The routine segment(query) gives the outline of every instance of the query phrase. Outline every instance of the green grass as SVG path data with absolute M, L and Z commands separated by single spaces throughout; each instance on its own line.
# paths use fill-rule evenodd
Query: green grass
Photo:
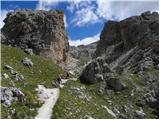
M 9 114 L 11 118 L 34 118 L 34 117 L 37 113 L 37 108 L 39 108 L 40 107 L 42 103 L 37 99 L 35 88 L 36 88 L 38 84 L 44 84 L 44 86 L 48 87 L 52 87 L 52 82 L 56 80 L 59 74 L 63 73 L 64 75 L 66 72 L 62 70 L 59 66 L 55 65 L 52 61 L 45 59 L 36 55 L 32 55 L 32 56 L 27 54 L 20 49 L 11 47 L 5 45 L 1 45 L 1 55 L 2 59 L 1 64 L 1 74 L 6 73 L 8 74 L 10 78 L 8 79 L 6 79 L 2 78 L 1 82 L 1 86 L 6 87 L 12 87 L 20 88 L 21 90 L 25 95 L 25 99 L 26 99 L 23 103 L 17 102 L 13 103 L 12 106 L 8 107 L 8 108 L 2 105 L 2 118 L 7 118 L 7 117 Z M 6 64 L 12 67 L 24 76 L 24 80 L 23 80 L 19 82 L 14 82 L 14 78 L 15 76 L 10 74 L 10 72 L 6 69 L 4 67 Z M 25 58 L 26 57 L 27 57 L 31 59 L 34 65 L 31 67 L 24 66 L 21 62 L 21 60 Z M 11 114 L 10 113 L 12 109 L 16 109 L 16 114 L 13 115 Z M 24 83 L 27 84 L 25 88 L 24 86 Z M 15 83 L 15 87 L 14 85 Z
M 79 80 L 75 81 L 69 80 L 65 85 L 65 87 L 60 90 L 60 96 L 56 104 L 53 109 L 52 118 L 73 119 L 83 119 L 86 114 L 94 118 L 104 119 L 113 118 L 102 106 L 106 106 L 112 110 L 117 107 L 119 111 L 127 116 L 127 118 L 136 118 L 135 110 L 139 110 L 139 107 L 134 103 L 150 90 L 152 86 L 146 84 L 143 77 L 140 77 L 136 74 L 134 74 L 134 70 L 131 70 L 126 73 L 119 75 L 119 79 L 125 83 L 128 88 L 120 92 L 114 92 L 108 95 L 101 95 L 97 92 L 100 85 L 99 83 L 91 85 L 82 84 Z M 37 113 L 37 109 L 43 104 L 37 99 L 37 95 L 35 89 L 38 84 L 43 84 L 47 87 L 52 87 L 52 81 L 55 81 L 59 74 L 66 72 L 49 60 L 43 58 L 35 55 L 31 56 L 25 53 L 21 50 L 17 48 L 9 47 L 2 44 L 2 62 L 1 69 L 2 73 L 6 73 L 11 77 L 8 79 L 2 79 L 2 86 L 6 86 L 10 87 L 14 85 L 12 81 L 15 83 L 15 87 L 20 88 L 25 95 L 26 100 L 22 103 L 18 102 L 15 102 L 8 108 L 2 105 L 1 112 L 3 118 L 33 118 Z M 20 73 L 24 75 L 25 79 L 19 82 L 14 82 L 14 77 L 16 76 L 10 74 L 9 71 L 4 68 L 6 64 L 11 66 L 17 70 Z M 82 90 L 86 95 L 91 97 L 92 99 L 89 101 L 80 98 L 76 95 L 71 94 L 68 90 L 74 87 L 81 88 L 81 87 L 86 88 Z M 146 105 L 142 108 L 146 114 L 145 118 L 157 118 L 152 113 L 153 110 Z M 20 61 L 25 57 L 30 58 L 34 63 L 33 67 L 29 68 L 23 65 Z M 144 76 L 152 76 L 158 78 L 158 70 L 152 69 L 143 71 Z M 133 83 L 137 85 L 141 91 L 135 92 L 134 96 L 129 95 L 134 87 Z M 124 105 L 131 106 L 133 107 L 127 112 L 124 111 Z M 11 114 L 11 109 L 16 109 L 16 114 Z M 24 83 L 27 83 L 26 87 L 22 87 Z M 157 79 L 156 84 L 157 86 L 159 83 Z M 118 118 L 122 118 L 119 115 Z M 108 100 L 105 98 L 110 98 Z M 110 104 L 109 100 L 113 102 L 111 102 Z
M 114 118 L 101 106 L 104 105 L 108 105 L 108 103 L 101 95 L 97 94 L 97 89 L 99 85 L 100 84 L 90 85 L 85 85 L 81 83 L 78 81 L 74 81 L 70 80 L 72 81 L 68 81 L 63 89 L 61 89 L 60 96 L 60 97 L 57 102 L 53 110 L 52 117 L 54 119 L 59 119 L 63 118 L 68 119 L 83 119 L 85 115 L 88 115 L 94 118 Z M 83 100 L 85 99 L 81 99 L 77 96 L 72 94 L 67 90 L 74 87 L 81 88 L 81 87 L 85 87 L 84 92 L 87 95 L 92 97 L 93 98 L 89 101 Z
M 135 104 L 142 96 L 142 95 L 146 94 L 150 89 L 148 86 L 147 87 L 141 77 L 140 79 L 137 74 L 133 74 L 131 70 L 130 72 L 127 73 L 127 75 L 123 74 L 119 76 L 119 79 L 124 82 L 127 86 L 128 87 L 124 90 L 120 92 L 114 92 L 108 95 L 99 95 L 97 91 L 100 85 L 99 83 L 92 85 L 85 85 L 81 83 L 78 81 L 70 81 L 66 83 L 65 87 L 61 89 L 60 97 L 53 110 L 52 117 L 52 118 L 57 119 L 55 118 L 64 119 L 76 119 L 76 118 L 80 119 L 84 118 L 85 115 L 89 115 L 93 117 L 93 118 L 106 119 L 110 119 L 114 118 L 101 106 L 106 106 L 113 111 L 113 110 L 116 106 L 120 112 L 120 113 L 125 114 L 128 119 L 130 118 L 134 119 L 137 118 L 136 115 L 135 111 L 141 109 Z M 74 87 L 84 87 L 87 89 L 84 89 L 86 94 L 92 97 L 92 98 L 89 102 L 81 99 L 76 96 L 77 95 L 73 95 L 67 90 Z M 143 109 L 146 115 L 145 118 L 157 118 L 156 116 L 152 114 L 152 113 L 154 109 L 150 108 L 149 106 L 145 105 Z M 145 71 L 142 73 L 146 75 L 151 74 L 157 77 L 158 73 L 155 69 L 151 70 Z M 139 92 L 135 92 L 133 97 L 130 95 L 132 90 L 134 86 L 132 82 L 137 85 L 140 89 L 140 91 Z M 124 105 L 126 105 L 131 109 L 127 112 L 125 112 L 124 107 Z M 112 102 L 109 105 L 109 101 L 105 100 L 107 96 Z M 131 79 L 129 81 L 126 76 L 127 76 Z M 117 116 L 118 118 L 122 118 L 121 116 Z M 79 108 L 79 112 L 75 112 L 78 110 Z

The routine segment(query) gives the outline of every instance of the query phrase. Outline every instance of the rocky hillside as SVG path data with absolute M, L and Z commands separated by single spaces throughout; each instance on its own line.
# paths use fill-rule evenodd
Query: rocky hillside
M 70 56 L 73 58 L 86 62 L 90 61 L 93 57 L 95 50 L 96 50 L 97 42 L 93 43 L 92 43 L 88 45 L 80 45 L 76 47 L 75 46 L 71 46 L 69 50 Z
M 1 92 L 0 96 L 1 100 L 1 118 L 9 119 L 10 118 L 14 119 L 16 118 L 21 119 L 26 118 L 31 119 L 29 118 L 34 118 L 36 117 L 38 108 L 42 106 L 42 102 L 39 99 L 37 95 L 36 89 L 39 85 L 43 85 L 48 88 L 52 88 L 54 83 L 57 79 L 60 73 L 65 75 L 67 73 L 58 66 L 51 61 L 43 58 L 34 54 L 29 54 L 25 52 L 18 48 L 15 48 L 4 45 L 1 45 L 1 53 L 2 57 L 1 64 L 1 76 L 2 74 L 1 83 L 2 87 L 1 88 Z
M 152 13 L 148 12 L 143 13 L 139 16 L 134 16 L 118 22 L 116 21 L 106 21 L 98 42 L 85 46 L 69 47 L 63 21 L 63 12 L 58 10 L 45 11 L 39 10 L 35 11 L 29 10 L 16 10 L 18 11 L 8 13 L 7 17 L 4 21 L 5 25 L 2 30 L 1 39 L 2 39 L 1 52 L 2 57 L 1 64 L 1 92 L 0 96 L 1 100 L 1 118 L 14 118 L 18 119 L 29 118 L 42 118 L 65 119 L 119 119 L 117 118 L 126 119 L 145 118 L 154 119 L 159 118 L 159 42 L 159 15 L 155 12 Z
M 148 118 L 150 113 L 154 118 L 158 118 L 159 104 L 159 77 L 158 73 L 159 69 L 159 27 L 158 29 L 159 23 L 159 15 L 155 12 L 151 13 L 146 11 L 139 16 L 134 16 L 126 19 L 119 22 L 113 21 L 108 21 L 105 25 L 101 34 L 93 60 L 86 66 L 81 75 L 80 78 L 83 83 L 93 84 L 100 81 L 101 85 L 99 89 L 99 92 L 104 95 L 108 95 L 108 99 L 112 101 L 118 96 L 114 93 L 119 91 L 123 98 L 117 98 L 117 103 L 124 101 L 123 105 L 113 103 L 113 110 L 118 106 L 120 112 L 116 114 L 118 118 Z M 114 95 L 114 98 L 110 97 L 110 96 Z M 124 108 L 124 111 L 120 111 Z M 152 111 L 146 111 L 150 109 Z
M 2 43 L 16 47 L 19 47 L 23 49 L 32 49 L 35 54 L 42 56 L 52 59 L 55 63 L 66 62 L 68 57 L 69 44 L 68 41 L 67 35 L 66 33 L 63 19 L 64 15 L 63 11 L 57 10 L 52 10 L 48 11 L 38 10 L 35 11 L 27 9 L 22 9 L 24 10 L 17 10 L 13 12 L 9 12 L 7 15 L 6 19 L 4 20 L 5 24 L 3 28 L 2 29 L 2 33 L 6 37 L 2 39 Z
M 93 43 L 92 43 L 88 45 L 81 45 L 76 47 L 74 46 L 70 46 L 69 50 L 69 54 L 68 61 L 70 61 L 66 64 L 60 64 L 63 68 L 67 70 L 72 74 L 76 76 L 79 76 L 83 69 L 86 63 L 87 64 L 91 59 L 92 61 L 92 58 L 96 49 L 97 43 L 97 42 Z

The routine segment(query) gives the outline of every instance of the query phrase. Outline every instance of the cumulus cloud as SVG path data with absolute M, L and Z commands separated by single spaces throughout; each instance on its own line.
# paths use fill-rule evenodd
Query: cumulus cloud
M 83 39 L 77 40 L 71 40 L 70 38 L 69 43 L 71 46 L 85 45 L 87 45 L 91 43 L 95 42 L 99 40 L 100 33 L 97 34 L 93 36 L 88 37 Z
M 74 19 L 72 19 L 71 23 L 73 23 L 77 26 L 83 26 L 89 23 L 90 24 L 92 24 L 98 22 L 99 20 L 98 16 L 93 12 L 94 7 L 88 7 L 86 8 L 82 8 L 81 10 L 77 11 L 76 11 Z
M 132 0 L 128 1 L 124 0 L 120 1 L 108 0 L 100 0 L 94 1 L 97 6 L 98 7 L 93 6 L 95 5 L 87 2 L 89 1 L 81 1 L 79 0 L 69 5 L 68 10 L 70 10 L 71 13 L 75 12 L 75 15 L 71 23 L 73 23 L 77 26 L 83 26 L 87 24 L 87 25 L 93 23 L 99 22 L 100 19 L 111 20 L 121 20 L 134 15 L 138 15 L 146 11 L 159 11 L 158 0 L 148 1 L 139 0 L 139 1 Z M 98 40 L 99 40 L 99 34 L 96 35 L 92 37 L 88 37 L 80 40 L 69 40 L 70 44 L 70 45 L 77 46 L 82 44 L 84 45 L 89 44 Z
M 39 2 L 36 7 L 37 10 L 50 10 L 51 8 L 56 6 L 57 4 L 58 6 L 59 1 L 57 0 L 39 0 Z
M 69 0 L 71 1 L 68 0 L 69 6 L 67 6 L 67 9 L 72 13 L 75 11 L 80 9 L 91 5 L 92 1 L 90 0 Z
M 158 11 L 158 0 L 149 1 L 139 0 L 120 0 L 101 0 L 91 1 L 77 0 L 73 2 L 70 2 L 70 4 L 67 8 L 71 13 L 75 13 L 75 15 L 72 21 L 70 22 L 72 23 L 76 26 L 82 26 L 99 22 L 101 19 L 110 20 L 121 20 L 126 18 L 130 16 L 137 15 L 141 14 L 142 12 L 150 10 L 151 11 Z
M 115 1 L 101 0 L 97 0 L 97 5 L 98 5 L 96 14 L 100 17 L 101 17 L 108 20 L 108 19 L 111 20 L 118 19 L 116 20 L 121 20 L 133 15 L 137 15 L 141 14 L 141 13 L 149 10 L 152 11 L 157 11 L 158 9 L 158 1 L 141 1 L 143 0 L 135 1 L 132 0 L 128 1 Z
M 65 27 L 68 27 L 67 18 L 66 20 L 66 15 L 64 13 L 64 19 L 63 17 L 64 21 Z
M 87 1 L 81 0 L 77 0 L 70 2 L 69 6 L 67 6 L 67 8 L 70 12 L 74 14 L 74 16 L 72 20 L 71 19 L 71 23 L 72 23 L 76 26 L 83 26 L 89 24 L 91 24 L 99 22 L 99 20 L 97 14 L 95 14 L 96 7 L 94 4 L 93 5 L 91 0 L 85 0 Z

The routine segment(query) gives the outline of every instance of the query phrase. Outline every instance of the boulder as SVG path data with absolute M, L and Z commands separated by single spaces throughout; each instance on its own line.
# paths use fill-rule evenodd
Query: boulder
M 6 73 L 5 73 L 1 75 L 3 76 L 1 77 L 5 77 L 3 78 L 7 79 L 9 78 L 9 75 Z
M 97 47 L 95 53 L 94 58 L 90 63 L 86 65 L 80 76 L 80 80 L 85 83 L 94 83 L 105 80 L 106 82 L 106 88 L 110 89 L 111 88 L 116 91 L 122 90 L 126 88 L 126 85 L 117 77 L 117 73 L 119 75 L 125 72 L 127 73 L 128 70 L 135 70 L 135 73 L 137 73 L 154 68 L 154 66 L 158 65 L 159 64 L 158 59 L 158 47 L 156 46 L 159 46 L 157 39 L 158 40 L 159 33 L 157 27 L 159 25 L 158 18 L 158 13 L 152 12 L 154 13 L 149 12 L 143 13 L 139 16 L 135 16 L 127 18 L 124 20 L 117 22 L 119 21 L 107 21 L 101 33 L 99 42 L 97 42 Z
M 142 107 L 140 110 L 136 110 L 135 112 L 137 117 L 141 119 L 144 119 L 145 115 L 146 115 L 143 110 Z
M 67 62 L 68 57 L 69 45 L 67 34 L 65 30 L 64 19 L 64 12 L 59 10 L 51 10 L 47 11 L 43 10 L 20 9 L 16 10 L 8 13 L 7 16 L 4 21 L 5 24 L 2 29 L 2 32 L 5 37 L 5 39 L 3 39 L 2 43 L 5 44 L 24 49 L 32 49 L 34 53 L 50 59 L 54 61 L 56 63 L 63 62 Z
M 23 59 L 22 62 L 25 66 L 32 67 L 33 65 L 32 61 L 30 60 L 32 59 L 30 59 L 26 57 L 26 58 Z
M 151 108 L 158 109 L 159 109 L 159 93 L 154 90 L 153 90 L 149 92 L 144 95 L 143 99 L 145 100 L 146 104 L 148 104 Z
M 22 102 L 24 97 L 26 96 L 19 90 L 19 89 L 11 87 L 2 87 L 0 88 L 1 90 L 1 95 L 0 93 L 1 102 L 3 105 L 10 106 L 14 101 L 18 101 Z
M 14 69 L 11 67 L 12 66 L 6 65 L 3 67 L 10 70 L 10 69 Z
M 24 79 L 24 76 L 23 75 L 18 73 L 17 75 L 16 73 L 15 80 L 16 82 L 20 81 Z
M 125 89 L 126 87 L 127 86 L 123 83 L 122 82 L 122 81 L 117 78 L 113 77 L 108 77 L 106 81 L 107 87 L 108 87 L 116 91 L 120 91 Z
M 30 55 L 33 55 L 33 50 L 28 48 L 23 50 L 25 51 L 24 52 Z

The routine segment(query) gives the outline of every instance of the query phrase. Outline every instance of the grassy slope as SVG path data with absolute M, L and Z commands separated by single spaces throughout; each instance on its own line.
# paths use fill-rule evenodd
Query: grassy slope
M 102 98 L 104 97 L 98 94 L 97 93 L 97 88 L 99 85 L 100 84 L 90 85 L 85 85 L 81 83 L 78 81 L 73 81 L 71 80 L 66 83 L 64 88 L 62 89 L 61 90 L 60 97 L 58 101 L 53 110 L 52 117 L 54 119 L 66 118 L 67 119 L 83 119 L 85 115 L 88 115 L 94 118 L 114 118 L 101 106 L 103 105 L 107 105 L 108 107 L 108 103 Z M 82 88 L 80 87 L 85 87 L 85 94 L 90 96 L 93 98 L 89 101 L 87 101 L 83 99 L 78 98 L 76 95 L 71 94 L 68 90 L 73 87 Z
M 142 95 L 148 92 L 151 88 L 148 88 L 143 80 L 136 75 L 138 74 L 132 74 L 131 70 L 130 73 L 120 75 L 119 78 L 129 87 L 125 90 L 120 92 L 112 93 L 113 94 L 102 96 L 104 95 L 99 95 L 97 91 L 100 84 L 88 85 L 84 85 L 82 84 L 78 81 L 69 81 L 63 89 L 61 90 L 60 97 L 56 105 L 53 110 L 52 117 L 53 118 L 74 118 L 72 119 L 79 118 L 83 119 L 85 115 L 89 115 L 93 117 L 93 118 L 97 118 L 102 119 L 100 118 L 106 119 L 110 118 L 110 119 L 114 118 L 102 107 L 102 105 L 106 105 L 109 109 L 113 110 L 115 106 L 117 107 L 120 112 L 128 116 L 126 117 L 129 118 L 136 118 L 135 110 L 139 110 L 139 107 L 135 104 L 138 99 L 142 97 Z M 85 93 L 91 96 L 92 97 L 91 101 L 87 102 L 81 99 L 80 99 L 76 96 L 71 94 L 68 90 L 69 89 L 75 86 L 81 88 L 79 87 L 85 86 Z M 154 109 L 149 108 L 146 104 L 143 109 L 146 115 L 145 118 L 155 118 L 157 117 L 152 114 L 153 110 Z M 133 97 L 130 95 L 133 88 L 133 86 L 126 76 L 128 76 L 134 83 L 135 84 L 140 87 L 140 91 L 136 92 Z M 145 71 L 142 73 L 146 75 L 150 74 L 158 78 L 158 70 L 152 69 L 151 70 Z M 124 105 L 132 105 L 132 108 L 127 112 L 125 112 L 124 107 Z M 108 100 L 106 100 L 107 96 L 112 102 L 110 104 Z M 79 109 L 81 111 L 77 112 L 75 112 Z M 158 80 L 156 84 L 158 85 Z M 122 118 L 119 116 L 118 116 L 118 117 Z
M 10 74 L 10 72 L 4 68 L 4 64 L 5 66 L 6 64 L 13 67 L 13 68 L 24 76 L 24 80 L 23 80 L 19 82 L 15 82 L 15 86 L 15 87 L 20 88 L 25 95 L 26 100 L 22 103 L 18 102 L 15 102 L 11 107 L 7 108 L 2 105 L 2 118 L 7 118 L 8 115 L 10 115 L 12 119 L 13 118 L 31 118 L 37 114 L 37 112 L 36 108 L 40 107 L 41 105 L 40 101 L 37 100 L 35 88 L 36 88 L 38 84 L 43 84 L 47 87 L 52 87 L 52 81 L 56 80 L 59 74 L 64 73 L 65 73 L 62 69 L 49 60 L 47 60 L 41 57 L 35 55 L 31 56 L 25 53 L 21 50 L 17 48 L 10 47 L 3 45 L 1 45 L 1 53 L 2 57 L 1 70 L 2 74 L 5 73 L 7 73 L 8 74 L 10 78 L 8 79 L 3 79 L 2 77 L 1 85 L 5 87 L 9 87 L 14 86 L 11 81 L 14 81 L 15 76 Z M 25 66 L 21 63 L 21 60 L 26 57 L 27 57 L 31 59 L 34 65 L 31 67 L 30 68 Z M 14 115 L 9 114 L 14 107 L 16 109 L 16 113 Z M 26 87 L 24 87 L 24 83 L 27 83 Z
M 113 110 L 116 105 L 120 112 L 127 114 L 127 118 L 136 118 L 135 111 L 139 109 L 135 104 L 135 101 L 139 99 L 142 95 L 146 93 L 149 88 L 146 86 L 144 81 L 131 71 L 127 75 L 123 74 L 118 77 L 125 82 L 128 87 L 129 88 L 119 93 L 114 93 L 109 95 L 103 96 L 104 95 L 99 95 L 97 91 L 100 84 L 88 85 L 81 84 L 79 81 L 68 81 L 65 85 L 65 87 L 61 89 L 60 96 L 53 110 L 52 118 L 84 118 L 85 115 L 89 115 L 95 118 L 114 118 L 101 106 L 104 105 Z M 42 84 L 46 80 L 45 87 L 51 87 L 51 82 L 56 79 L 58 75 L 63 71 L 56 65 L 49 61 L 37 56 L 30 56 L 25 53 L 19 49 L 15 48 L 8 47 L 3 45 L 2 48 L 2 73 L 8 73 L 11 79 L 2 79 L 2 86 L 12 86 L 11 81 L 13 76 L 9 74 L 9 73 L 5 68 L 4 70 L 4 65 L 7 64 L 11 66 L 24 75 L 25 79 L 19 83 L 15 83 L 16 87 L 20 88 L 25 94 L 27 100 L 23 103 L 14 103 L 10 108 L 6 108 L 2 105 L 2 118 L 6 118 L 10 112 L 11 109 L 15 108 L 17 112 L 10 117 L 15 118 L 29 118 L 36 115 L 36 108 L 40 107 L 41 103 L 35 98 L 36 94 L 35 89 L 38 84 Z M 77 97 L 76 95 L 73 95 L 67 90 L 73 87 L 85 87 L 85 93 L 93 98 L 89 101 L 86 101 Z M 25 57 L 31 58 L 34 64 L 33 68 L 29 68 L 22 65 L 21 60 Z M 130 94 L 133 87 L 132 83 L 127 79 L 129 78 L 140 87 L 140 92 L 134 93 L 136 94 L 132 97 Z M 156 118 L 152 113 L 153 109 L 149 108 L 148 106 L 144 106 L 144 111 L 146 114 L 145 118 Z M 158 70 L 152 69 L 142 73 L 145 74 L 150 74 L 158 78 Z M 130 111 L 126 113 L 124 110 L 124 104 L 130 104 L 134 107 L 130 109 Z M 108 97 L 113 102 L 111 103 L 104 98 Z M 29 84 L 25 87 L 22 87 L 24 82 Z M 39 72 L 41 69 L 42 73 Z M 31 110 L 28 108 L 32 108 Z M 158 86 L 158 80 L 157 83 Z

